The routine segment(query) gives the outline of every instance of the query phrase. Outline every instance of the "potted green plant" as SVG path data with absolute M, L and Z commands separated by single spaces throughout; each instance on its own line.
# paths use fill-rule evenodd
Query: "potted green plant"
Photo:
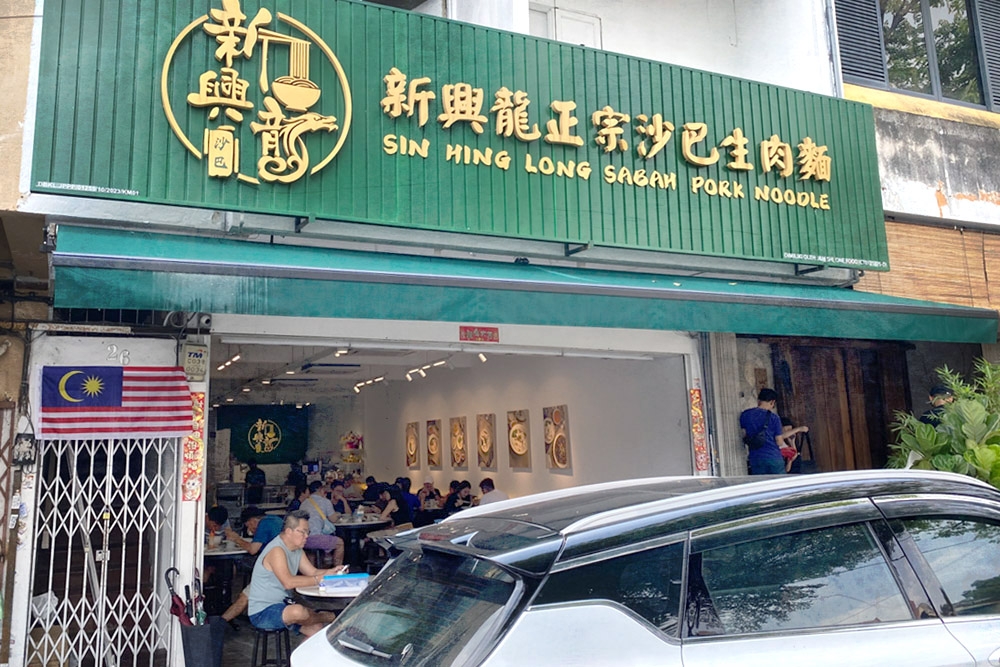
M 888 465 L 892 467 L 942 470 L 974 476 L 1000 489 L 1000 365 L 980 359 L 975 362 L 975 378 L 968 383 L 958 374 L 945 367 L 936 370 L 942 382 L 953 391 L 953 400 L 942 405 L 937 415 L 939 421 L 936 425 L 922 422 L 919 418 L 909 413 L 897 412 L 893 428 L 897 436 Z

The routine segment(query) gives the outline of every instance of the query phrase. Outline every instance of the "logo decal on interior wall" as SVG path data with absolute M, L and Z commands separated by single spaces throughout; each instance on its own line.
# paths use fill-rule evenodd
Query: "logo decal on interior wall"
M 281 428 L 276 422 L 268 419 L 258 419 L 251 426 L 248 431 L 248 441 L 252 449 L 259 454 L 269 453 L 275 450 L 280 446 L 282 438 Z

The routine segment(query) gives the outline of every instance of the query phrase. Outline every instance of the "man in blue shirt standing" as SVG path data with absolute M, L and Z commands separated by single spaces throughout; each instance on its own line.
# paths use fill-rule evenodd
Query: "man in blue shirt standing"
M 780 452 L 780 445 L 784 437 L 780 419 L 776 413 L 777 394 L 773 389 L 764 388 L 759 391 L 757 407 L 744 410 L 740 416 L 740 425 L 745 433 L 744 441 L 748 445 L 750 475 L 782 474 L 786 472 L 784 460 Z

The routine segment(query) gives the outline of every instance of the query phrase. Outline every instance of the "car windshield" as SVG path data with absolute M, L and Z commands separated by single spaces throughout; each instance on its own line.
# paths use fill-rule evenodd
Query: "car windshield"
M 519 580 L 499 566 L 482 559 L 419 549 L 405 552 L 392 561 L 380 575 L 341 615 L 327 630 L 327 639 L 332 646 L 352 660 L 371 665 L 463 665 L 491 642 L 521 589 Z

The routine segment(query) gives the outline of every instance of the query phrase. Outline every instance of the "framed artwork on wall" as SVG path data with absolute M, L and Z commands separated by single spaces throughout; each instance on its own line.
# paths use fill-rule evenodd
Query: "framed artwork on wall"
M 570 468 L 570 444 L 567 405 L 561 405 L 543 408 L 543 424 L 547 467 L 551 470 L 562 470 Z
M 432 468 L 441 468 L 441 420 L 429 420 L 426 425 L 428 465 Z
M 468 469 L 468 460 L 466 430 L 466 417 L 452 417 L 450 420 L 450 434 L 451 464 L 454 469 Z
M 510 465 L 511 468 L 531 468 L 529 410 L 508 411 L 507 416 L 508 449 Z
M 419 467 L 419 422 L 411 422 L 406 425 L 405 436 L 406 466 L 409 468 L 415 468 Z
M 496 470 L 495 443 L 495 431 L 496 415 L 491 413 L 489 414 L 478 414 L 476 418 L 477 422 L 477 453 L 479 466 L 483 469 Z

